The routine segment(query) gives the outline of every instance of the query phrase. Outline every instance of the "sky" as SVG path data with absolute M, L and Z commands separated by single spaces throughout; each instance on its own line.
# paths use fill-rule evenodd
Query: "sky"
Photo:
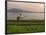
M 24 11 L 23 15 L 26 16 L 24 19 L 26 18 L 27 20 L 32 19 L 40 19 L 40 20 L 44 19 L 44 13 L 25 13 L 25 11 L 32 12 L 44 12 L 44 4 L 34 3 L 29 3 L 17 2 L 7 2 L 7 10 L 14 9 L 24 10 Z M 10 12 L 9 10 L 8 15 L 8 19 L 16 19 L 17 13 L 15 12 Z
M 17 2 L 8 2 L 8 9 L 12 8 L 16 8 L 24 10 L 26 10 L 34 12 L 44 12 L 44 4 L 36 3 L 29 3 Z
M 45 0 L 8 0 L 11 1 L 32 1 L 39 2 L 43 2 Z

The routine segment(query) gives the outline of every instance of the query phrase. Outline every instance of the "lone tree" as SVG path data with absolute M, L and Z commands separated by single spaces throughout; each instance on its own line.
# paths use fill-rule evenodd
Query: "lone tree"
M 21 13 L 17 15 L 17 25 L 19 23 L 22 15 Z

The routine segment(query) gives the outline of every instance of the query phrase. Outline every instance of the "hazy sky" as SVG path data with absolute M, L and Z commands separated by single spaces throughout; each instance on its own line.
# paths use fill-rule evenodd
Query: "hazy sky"
M 11 1 L 32 1 L 39 2 L 43 2 L 45 0 L 8 0 Z
M 17 2 L 8 2 L 8 9 L 12 8 L 16 8 L 24 10 L 26 10 L 34 12 L 44 12 L 44 4 L 36 3 L 29 3 Z
M 44 12 L 44 4 L 36 3 L 29 3 L 17 2 L 8 2 L 7 5 L 7 10 L 14 9 L 20 9 L 32 12 Z M 44 19 L 44 13 L 25 13 L 24 11 L 23 15 L 27 17 L 24 17 L 25 20 L 25 18 L 29 20 L 32 19 L 36 19 L 40 20 Z M 17 13 L 13 12 L 8 12 L 8 19 L 16 19 Z

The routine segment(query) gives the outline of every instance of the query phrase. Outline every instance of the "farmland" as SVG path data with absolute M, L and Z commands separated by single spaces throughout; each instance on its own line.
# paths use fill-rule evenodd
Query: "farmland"
M 44 32 L 45 30 L 44 20 L 36 20 L 26 21 L 22 21 L 18 22 L 14 20 L 8 20 L 7 23 L 7 33 L 26 33 L 31 32 L 29 33 L 34 32 Z

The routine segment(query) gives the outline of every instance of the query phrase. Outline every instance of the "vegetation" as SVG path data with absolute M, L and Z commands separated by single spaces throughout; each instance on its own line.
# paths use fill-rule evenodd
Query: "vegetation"
M 7 21 L 7 33 L 18 33 L 31 32 L 44 32 L 45 30 L 44 21 L 43 20 L 41 21 L 31 21 L 25 22 L 27 21 L 21 21 L 17 23 L 16 21 Z

